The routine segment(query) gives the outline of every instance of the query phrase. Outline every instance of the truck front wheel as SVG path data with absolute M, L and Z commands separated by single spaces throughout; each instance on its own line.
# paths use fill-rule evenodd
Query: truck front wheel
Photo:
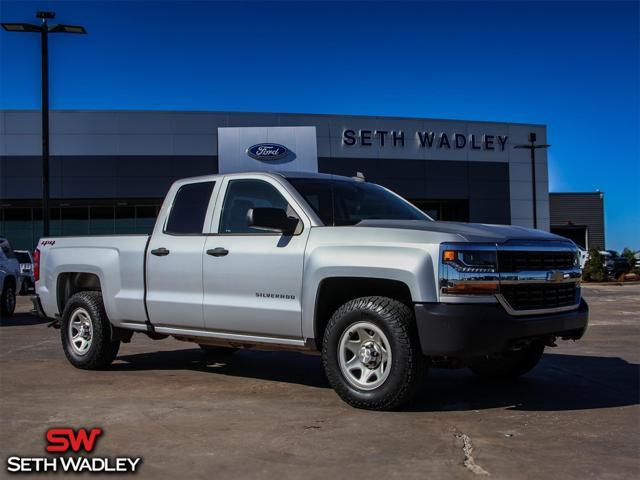
M 496 356 L 488 356 L 471 364 L 469 367 L 474 373 L 481 377 L 496 380 L 512 380 L 525 374 L 531 370 L 537 365 L 541 358 L 545 348 L 545 343 L 538 341 L 534 341 L 522 349 L 514 351 L 506 352 Z
M 383 297 L 362 297 L 347 302 L 333 314 L 324 333 L 322 355 L 325 371 L 329 382 L 342 399 L 354 407 L 375 410 L 387 410 L 399 407 L 413 398 L 425 373 L 425 362 L 420 349 L 413 313 L 409 307 L 398 301 Z
M 120 340 L 111 340 L 111 326 L 106 314 L 100 292 L 88 291 L 74 294 L 67 303 L 62 316 L 61 337 L 63 348 L 66 356 L 70 363 L 78 368 L 92 370 L 101 369 L 110 365 L 116 357 L 120 346 Z

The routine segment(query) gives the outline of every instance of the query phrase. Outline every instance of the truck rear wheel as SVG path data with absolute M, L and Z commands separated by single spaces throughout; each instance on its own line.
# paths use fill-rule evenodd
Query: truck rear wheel
M 545 347 L 544 342 L 536 341 L 519 350 L 503 353 L 497 356 L 484 358 L 474 363 L 469 366 L 470 370 L 479 376 L 485 378 L 499 380 L 508 380 L 515 379 L 527 373 L 537 365 L 543 354 Z
M 405 305 L 393 299 L 382 297 L 362 297 L 347 302 L 333 314 L 324 333 L 322 355 L 326 375 L 331 385 L 343 400 L 355 407 L 376 410 L 388 410 L 402 406 L 413 398 L 424 376 L 426 365 L 420 349 L 413 312 Z
M 78 368 L 92 370 L 101 369 L 110 365 L 116 357 L 120 346 L 120 340 L 111 340 L 111 326 L 106 314 L 100 292 L 88 291 L 74 294 L 67 303 L 62 316 L 61 337 L 63 348 L 66 356 L 70 363 Z

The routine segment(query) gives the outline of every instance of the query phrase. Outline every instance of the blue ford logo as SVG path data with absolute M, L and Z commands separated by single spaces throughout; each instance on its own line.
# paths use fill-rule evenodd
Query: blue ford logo
M 272 143 L 261 143 L 250 147 L 246 151 L 249 156 L 255 159 L 263 161 L 271 161 L 281 159 L 288 155 L 289 151 L 285 146 Z

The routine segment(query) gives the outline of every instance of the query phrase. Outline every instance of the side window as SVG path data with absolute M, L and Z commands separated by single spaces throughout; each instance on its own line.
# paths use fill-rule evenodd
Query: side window
M 206 213 L 215 182 L 202 182 L 198 183 L 188 184 L 179 188 L 174 199 L 164 232 L 170 234 L 179 235 L 202 234 Z
M 249 209 L 256 208 L 267 207 L 285 209 L 290 216 L 297 216 L 286 200 L 277 189 L 267 182 L 259 180 L 231 180 L 228 185 L 223 206 L 219 229 L 219 233 L 264 233 L 264 231 L 257 229 L 248 226 L 246 217 Z

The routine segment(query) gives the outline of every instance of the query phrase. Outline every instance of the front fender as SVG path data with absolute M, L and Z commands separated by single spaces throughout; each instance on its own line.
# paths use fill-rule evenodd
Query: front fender
M 316 301 L 318 290 L 323 280 L 338 277 L 356 277 L 395 280 L 408 286 L 413 302 L 437 302 L 437 288 L 432 256 L 426 245 L 406 246 L 380 245 L 365 246 L 359 245 L 348 246 L 337 245 L 335 246 L 319 246 L 310 251 L 305 259 L 302 300 L 302 332 L 304 338 L 313 338 L 315 317 Z

